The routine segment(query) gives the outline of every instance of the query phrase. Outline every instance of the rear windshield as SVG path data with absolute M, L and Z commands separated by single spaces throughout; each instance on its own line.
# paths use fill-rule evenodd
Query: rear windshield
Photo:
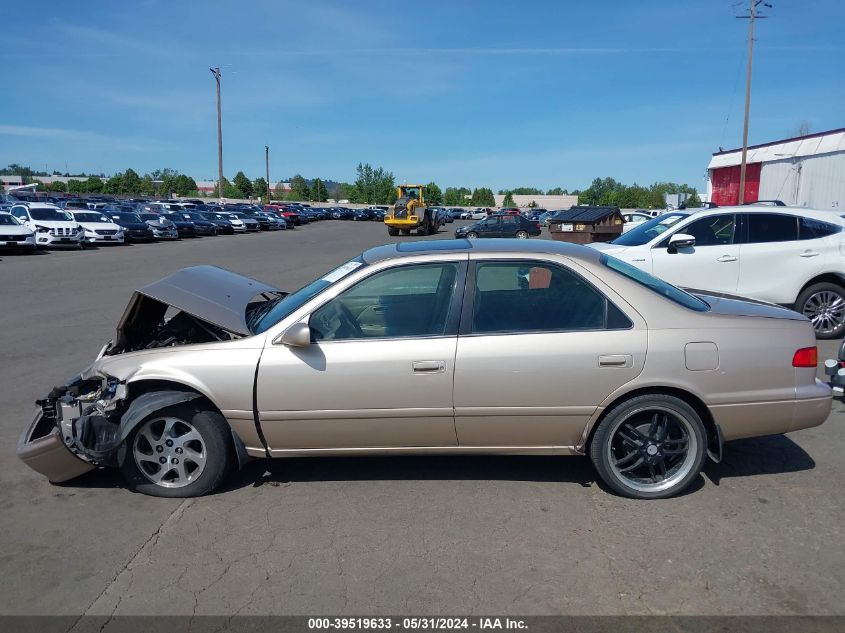
M 709 310 L 709 304 L 695 296 L 659 279 L 636 267 L 614 257 L 602 254 L 600 260 L 602 264 L 674 302 L 694 311 L 705 312 Z
M 16 219 L 12 216 L 4 213 L 0 213 L 0 225 L 19 225 Z

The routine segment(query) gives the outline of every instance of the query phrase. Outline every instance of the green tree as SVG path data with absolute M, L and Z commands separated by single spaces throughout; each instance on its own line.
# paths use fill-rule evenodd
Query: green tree
M 141 184 L 141 178 L 133 169 L 129 168 L 122 174 L 121 181 L 121 193 L 125 195 L 134 195 L 140 192 Z
M 67 182 L 67 191 L 70 193 L 80 194 L 85 192 L 84 189 L 85 181 L 74 179 L 72 179 Z
M 549 189 L 546 193 L 546 195 L 554 195 L 558 196 L 565 195 L 569 195 L 567 190 L 560 187 L 554 187 L 556 188 Z
M 84 191 L 88 193 L 101 193 L 103 190 L 104 184 L 102 179 L 94 176 L 90 176 L 84 183 Z
M 196 183 L 193 178 L 183 174 L 178 174 L 173 181 L 173 193 L 182 197 L 198 194 L 198 188 Z
M 153 196 L 155 193 L 155 185 L 152 178 L 148 173 L 145 176 L 141 178 L 141 182 L 139 192 L 140 195 L 145 196 Z
M 46 185 L 46 190 L 52 192 L 67 192 L 67 186 L 64 182 L 60 181 L 53 181 Z
M 263 177 L 259 177 L 253 181 L 253 193 L 255 196 L 260 198 L 267 203 L 269 202 L 268 195 L 268 183 Z
M 122 174 L 118 173 L 109 178 L 102 186 L 102 191 L 103 193 L 116 195 L 121 193 L 122 189 Z
M 435 182 L 431 182 L 426 185 L 425 194 L 425 199 L 429 205 L 438 206 L 443 205 L 443 193 L 439 186 Z
M 314 201 L 319 202 L 324 202 L 328 199 L 328 194 L 325 185 L 320 178 L 316 178 L 313 182 L 311 188 L 311 196 Z
M 353 202 L 371 204 L 390 204 L 396 200 L 395 185 L 395 179 L 393 173 L 388 171 L 381 167 L 374 169 L 371 165 L 359 163 L 356 169 L 357 175 L 355 187 Z
M 688 198 L 686 204 L 687 208 L 698 208 L 702 206 L 702 202 L 697 193 L 694 189 Z
M 338 194 L 336 196 L 336 200 L 353 200 L 359 195 L 356 188 L 354 184 L 346 183 L 340 183 L 339 188 Z
M 484 187 L 474 189 L 470 203 L 472 206 L 485 207 L 491 207 L 495 206 L 495 200 L 494 195 L 491 189 Z
M 508 208 L 512 207 L 516 207 L 516 204 L 513 198 L 513 193 L 510 191 L 506 191 L 502 204 L 502 207 Z
M 253 198 L 253 188 L 252 181 L 240 170 L 234 177 L 232 183 L 237 190 L 242 194 L 238 197 L 247 198 Z
M 287 197 L 291 200 L 300 201 L 305 201 L 310 199 L 311 195 L 310 189 L 304 177 L 297 173 L 290 181 L 291 190 Z
M 239 190 L 230 182 L 224 176 L 223 183 L 223 198 L 241 198 L 243 193 Z M 212 197 L 220 197 L 219 192 L 219 184 L 216 182 L 212 192 Z
M 533 187 L 517 187 L 509 191 L 514 195 L 543 195 L 543 190 Z M 500 194 L 508 192 L 505 191 L 500 191 Z
M 276 200 L 285 200 L 288 193 L 281 182 L 278 182 L 275 187 L 273 193 L 273 198 Z
M 467 198 L 471 193 L 470 189 L 463 187 L 456 188 L 454 187 L 447 187 L 444 194 L 444 204 L 451 207 L 454 206 L 463 206 L 467 204 Z

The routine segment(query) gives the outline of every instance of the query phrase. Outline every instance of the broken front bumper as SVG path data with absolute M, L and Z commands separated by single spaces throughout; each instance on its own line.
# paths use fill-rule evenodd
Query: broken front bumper
M 19 439 L 16 452 L 18 457 L 28 466 L 45 477 L 52 482 L 61 482 L 69 480 L 94 469 L 94 465 L 79 458 L 70 451 L 65 444 L 60 430 L 55 419 L 51 419 L 44 416 L 43 410 L 39 410 L 34 420 L 23 432 Z

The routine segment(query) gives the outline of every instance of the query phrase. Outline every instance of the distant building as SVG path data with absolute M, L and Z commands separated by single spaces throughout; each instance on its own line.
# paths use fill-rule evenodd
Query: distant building
M 21 176 L 13 175 L 0 175 L 0 184 L 2 184 L 3 190 L 7 190 L 11 187 L 15 187 L 23 185 L 23 179 Z
M 826 209 L 845 210 L 845 128 L 833 130 L 749 146 L 747 156 L 746 180 L 744 200 L 750 202 L 761 200 L 780 200 L 789 205 Z M 714 153 L 708 166 L 708 196 L 710 201 L 720 205 L 738 204 L 741 155 L 741 148 Z
M 544 208 L 548 210 L 564 210 L 569 208 L 578 204 L 578 196 L 574 195 L 513 195 L 513 199 L 516 206 L 520 208 L 527 208 L 531 206 L 539 208 Z M 501 208 L 506 195 L 494 195 L 496 206 Z

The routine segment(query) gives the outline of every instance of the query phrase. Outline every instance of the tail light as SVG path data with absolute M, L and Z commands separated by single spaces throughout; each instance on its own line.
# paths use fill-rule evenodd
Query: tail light
M 818 361 L 817 347 L 813 346 L 814 347 L 801 348 L 796 351 L 793 357 L 792 363 L 793 367 L 809 367 L 816 368 Z

